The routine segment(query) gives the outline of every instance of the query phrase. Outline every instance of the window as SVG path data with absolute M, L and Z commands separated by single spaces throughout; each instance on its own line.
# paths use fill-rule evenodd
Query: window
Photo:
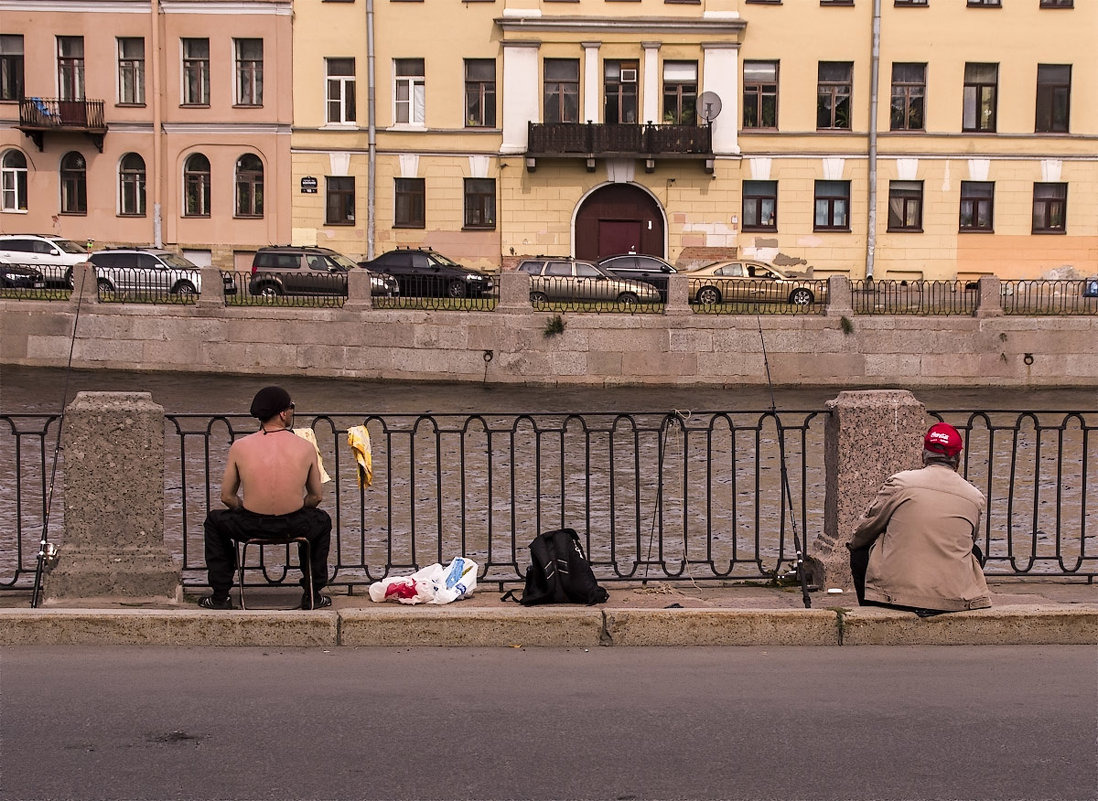
M 27 211 L 27 164 L 25 155 L 20 151 L 12 149 L 5 152 L 0 160 L 0 210 L 8 212 L 13 211 Z
M 86 162 L 81 153 L 71 151 L 63 156 L 60 163 L 61 205 L 61 214 L 87 214 L 87 206 Z
M 495 61 L 491 59 L 466 59 L 465 64 L 465 101 L 466 127 L 483 127 L 494 128 L 496 124 L 496 112 Z
M 187 158 L 184 165 L 184 216 L 191 217 L 209 217 L 211 208 L 210 202 L 211 196 L 211 174 L 209 160 L 203 155 L 199 153 L 194 153 Z
M 779 61 L 745 61 L 743 71 L 744 101 L 743 128 L 777 128 L 778 73 Z
M 638 61 L 606 61 L 604 65 L 604 91 L 605 95 L 604 122 L 608 124 L 633 124 L 637 123 L 638 105 Z
M 235 53 L 236 93 L 235 101 L 237 105 L 250 106 L 263 106 L 263 40 L 255 38 L 234 39 Z
M 967 0 L 967 7 L 1001 7 L 1001 0 Z
M 355 60 L 351 58 L 326 58 L 326 88 L 327 122 L 334 124 L 347 124 L 356 122 Z
M 1035 183 L 1033 196 L 1032 233 L 1065 233 L 1067 184 L 1063 183 Z
M 353 176 L 327 176 L 326 181 L 326 203 L 325 224 L 330 225 L 355 225 L 355 180 Z
M 842 231 L 849 231 L 849 213 L 850 181 L 840 181 L 816 180 L 814 191 L 814 230 L 819 231 L 835 230 Z
M 416 178 L 397 178 L 395 182 L 395 198 L 394 227 L 421 228 L 425 227 L 425 184 L 424 179 Z
M 425 124 L 425 83 L 423 59 L 395 59 L 394 64 L 394 120 L 396 124 L 417 125 L 421 126 Z
M 852 62 L 819 62 L 818 69 L 817 129 L 832 129 L 851 130 Z
M 900 231 L 917 232 L 922 230 L 922 213 L 923 181 L 890 181 L 889 186 L 888 221 L 887 230 L 892 231 Z
M 0 35 L 0 101 L 13 101 L 22 99 L 24 91 L 24 48 L 22 35 L 6 35 Z
M 186 38 L 182 40 L 183 58 L 183 105 L 193 105 L 208 106 L 210 102 L 210 60 L 209 39 Z
M 663 67 L 663 124 L 697 125 L 698 66 L 696 61 L 665 61 Z
M 116 39 L 118 58 L 118 103 L 125 105 L 145 105 L 145 70 L 144 39 L 139 37 L 120 37 Z
M 895 0 L 895 6 L 899 7 L 906 6 L 928 6 L 928 0 Z
M 84 71 L 85 67 L 84 56 L 84 41 L 82 36 L 57 36 L 59 99 L 65 101 L 84 101 Z
M 578 123 L 579 74 L 579 61 L 572 59 L 546 59 L 544 63 L 544 102 L 543 117 L 546 123 Z
M 993 213 L 994 183 L 979 181 L 961 181 L 960 215 L 959 228 L 961 232 L 993 232 Z
M 464 228 L 493 229 L 495 225 L 495 183 L 494 179 L 466 178 L 464 182 Z
M 1073 8 L 1073 0 L 1040 0 L 1040 8 Z
M 146 169 L 144 160 L 138 153 L 126 153 L 119 163 L 119 212 L 121 216 L 146 216 Z
M 962 130 L 968 132 L 994 132 L 996 128 L 997 64 L 989 63 L 966 63 L 964 73 Z
M 911 130 L 920 131 L 925 130 L 924 116 L 926 84 L 926 63 L 892 63 L 892 84 L 890 130 Z
M 1069 131 L 1069 120 L 1071 77 L 1071 65 L 1060 65 L 1038 64 L 1035 132 L 1054 132 L 1065 133 Z
M 777 205 L 777 181 L 743 181 L 742 230 L 747 231 L 777 231 L 776 209 Z
M 236 190 L 235 213 L 236 217 L 246 217 L 257 218 L 263 216 L 264 172 L 261 159 L 254 154 L 244 154 L 236 161 Z

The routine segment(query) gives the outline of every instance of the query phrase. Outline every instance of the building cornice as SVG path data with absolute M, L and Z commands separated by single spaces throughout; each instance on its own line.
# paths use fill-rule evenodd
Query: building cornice
M 559 16 L 506 16 L 496 18 L 495 23 L 506 33 L 589 33 L 663 36 L 674 34 L 741 35 L 746 27 L 746 21 L 738 18 L 725 17 L 705 18 Z
M 150 0 L 0 0 L 0 12 L 134 14 L 149 14 L 151 9 Z M 292 14 L 292 0 L 216 0 L 212 2 L 205 0 L 160 0 L 160 12 L 166 14 L 241 15 L 261 15 L 288 16 Z

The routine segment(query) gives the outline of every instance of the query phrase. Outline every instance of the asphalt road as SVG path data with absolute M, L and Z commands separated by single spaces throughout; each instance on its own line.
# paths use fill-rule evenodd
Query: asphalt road
M 1095 799 L 1098 795 L 1098 647 L 983 647 L 590 649 L 247 649 L 58 646 L 4 649 L 0 658 L 0 799 L 487 799 L 784 799 Z

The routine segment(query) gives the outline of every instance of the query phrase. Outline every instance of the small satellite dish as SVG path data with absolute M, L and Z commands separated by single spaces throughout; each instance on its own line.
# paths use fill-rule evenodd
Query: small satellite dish
M 697 107 L 698 115 L 708 123 L 711 123 L 719 114 L 722 107 L 722 103 L 720 98 L 715 92 L 709 91 L 705 91 L 700 94 L 697 99 Z

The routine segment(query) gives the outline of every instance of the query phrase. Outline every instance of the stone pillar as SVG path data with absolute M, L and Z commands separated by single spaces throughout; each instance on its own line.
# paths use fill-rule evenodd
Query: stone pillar
M 80 304 L 94 304 L 98 302 L 98 293 L 96 273 L 93 265 L 89 261 L 74 266 L 72 271 L 73 289 L 70 295 L 70 301 L 73 305 Z
M 925 406 L 906 390 L 841 391 L 837 398 L 826 403 L 830 412 L 825 429 L 825 465 L 826 483 L 824 529 L 809 551 L 818 562 L 823 574 L 815 579 L 824 586 L 852 589 L 846 544 L 866 509 L 887 477 L 896 472 L 921 466 L 922 438 L 926 429 Z
M 994 276 L 981 276 L 978 283 L 979 295 L 976 317 L 994 317 L 1003 315 L 1001 279 Z
M 364 268 L 358 268 L 347 273 L 347 284 L 348 294 L 343 307 L 345 310 L 362 311 L 372 309 L 372 288 L 370 271 Z
M 847 276 L 833 275 L 828 277 L 828 297 L 824 315 L 834 317 L 851 316 L 853 312 L 852 303 L 852 286 L 850 280 Z
M 668 296 L 665 311 L 665 315 L 693 315 L 689 302 L 689 279 L 684 273 L 676 273 L 667 275 L 668 283 Z
M 224 308 L 225 304 L 225 292 L 224 281 L 220 269 L 212 266 L 200 267 L 201 291 L 196 303 L 197 308 L 215 309 Z M 234 278 L 237 288 L 237 292 L 247 292 L 247 283 L 245 279 L 243 288 L 241 285 L 243 276 L 239 274 L 234 274 Z
M 181 574 L 164 543 L 164 409 L 146 392 L 80 392 L 65 411 L 63 435 L 65 522 L 58 564 L 46 578 L 43 596 L 46 603 L 98 598 L 174 601 L 181 600 Z
M 495 278 L 499 283 L 500 296 L 497 310 L 512 313 L 532 313 L 532 307 L 530 301 L 530 275 L 524 272 L 504 270 Z

